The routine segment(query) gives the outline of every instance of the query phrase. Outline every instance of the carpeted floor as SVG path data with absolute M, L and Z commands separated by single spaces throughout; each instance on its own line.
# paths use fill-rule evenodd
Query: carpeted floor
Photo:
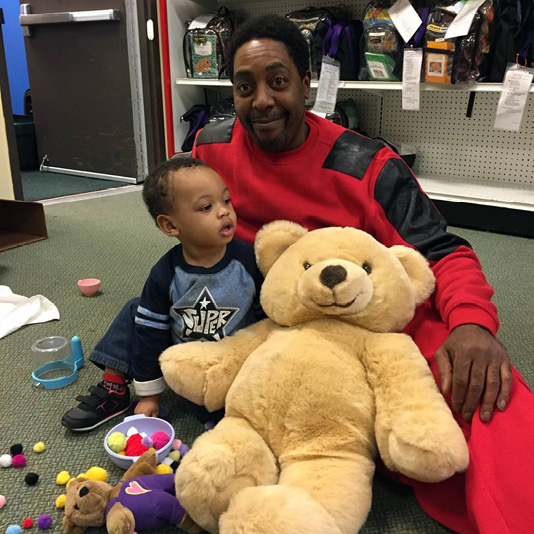
M 37 339 L 53 335 L 81 337 L 86 357 L 122 305 L 130 298 L 139 294 L 150 268 L 174 242 L 158 231 L 143 206 L 140 193 L 134 192 L 102 198 L 46 206 L 49 239 L 0 253 L 0 284 L 9 286 L 14 293 L 29 296 L 42 293 L 58 306 L 61 316 L 59 321 L 27 326 L 0 340 L 0 455 L 8 452 L 12 444 L 23 443 L 28 465 L 23 468 L 0 468 L 0 494 L 7 497 L 7 505 L 0 510 L 0 532 L 4 532 L 9 524 L 21 524 L 26 517 L 36 519 L 41 514 L 50 514 L 53 520 L 52 533 L 61 533 L 62 511 L 55 508 L 55 499 L 65 490 L 55 482 L 59 472 L 65 470 L 74 476 L 95 465 L 108 469 L 111 481 L 116 481 L 122 472 L 110 462 L 103 448 L 104 436 L 114 423 L 109 423 L 89 434 L 73 435 L 59 424 L 62 413 L 75 404 L 74 398 L 99 380 L 97 368 L 87 363 L 74 385 L 58 390 L 37 389 L 31 385 L 32 360 L 30 347 Z M 534 384 L 532 311 L 534 247 L 532 240 L 474 231 L 456 230 L 460 235 L 470 241 L 478 252 L 489 280 L 496 288 L 495 300 L 500 309 L 502 324 L 500 338 L 513 355 L 514 362 L 530 384 Z M 419 508 L 410 489 L 379 477 L 375 479 L 373 507 L 362 534 L 445 534 L 449 531 L 428 518 Z M 204 428 L 186 412 L 172 393 L 166 392 L 162 403 L 171 409 L 170 420 L 179 438 L 189 445 Z M 82 296 L 76 286 L 77 279 L 96 276 L 102 280 L 101 292 L 92 298 Z M 24 477 L 29 471 L 41 475 L 36 486 L 25 485 Z M 33 445 L 39 441 L 45 442 L 46 451 L 40 455 L 32 451 Z M 156 531 L 165 534 L 178 531 L 168 528 Z M 104 528 L 90 531 L 103 534 Z
M 33 201 L 53 198 L 119 187 L 133 184 L 116 181 L 110 181 L 78 176 L 47 172 L 36 171 L 23 171 L 21 174 L 24 198 L 27 201 Z

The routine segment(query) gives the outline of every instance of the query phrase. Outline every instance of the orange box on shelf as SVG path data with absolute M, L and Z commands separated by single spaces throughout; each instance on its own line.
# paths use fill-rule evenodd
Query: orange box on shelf
M 429 83 L 434 83 L 451 84 L 451 78 L 452 66 L 455 48 L 455 43 L 444 41 L 430 41 L 425 50 L 425 81 Z

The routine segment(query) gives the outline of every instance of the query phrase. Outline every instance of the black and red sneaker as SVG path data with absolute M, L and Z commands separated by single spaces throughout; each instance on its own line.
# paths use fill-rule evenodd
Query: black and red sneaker
M 84 432 L 91 431 L 112 418 L 121 414 L 128 410 L 130 403 L 130 394 L 128 386 L 124 386 L 122 393 L 107 389 L 100 383 L 96 386 L 89 387 L 90 394 L 77 396 L 76 400 L 80 402 L 78 406 L 67 411 L 63 416 L 61 420 L 62 425 L 75 432 Z

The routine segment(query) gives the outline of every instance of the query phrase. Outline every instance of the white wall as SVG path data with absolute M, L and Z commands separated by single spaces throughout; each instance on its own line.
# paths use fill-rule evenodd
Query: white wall
M 2 104 L 1 93 L 0 94 L 0 199 L 15 200 L 11 171 L 8 146 L 4 112 Z

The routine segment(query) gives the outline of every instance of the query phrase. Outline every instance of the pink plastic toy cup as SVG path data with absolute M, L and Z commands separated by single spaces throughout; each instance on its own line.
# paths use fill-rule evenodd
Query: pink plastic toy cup
M 78 281 L 77 284 L 80 290 L 84 295 L 89 296 L 93 296 L 99 291 L 101 280 L 93 278 L 83 279 Z

